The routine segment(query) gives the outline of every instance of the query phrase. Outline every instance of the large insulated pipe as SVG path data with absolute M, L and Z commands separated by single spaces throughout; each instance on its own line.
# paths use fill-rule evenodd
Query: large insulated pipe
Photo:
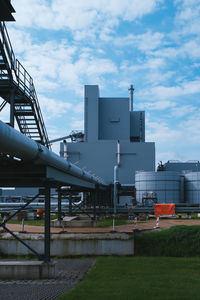
M 83 170 L 59 156 L 44 146 L 29 138 L 13 128 L 4 123 L 0 120 L 0 152 L 11 155 L 11 156 L 22 159 L 24 161 L 31 161 L 37 164 L 42 164 L 50 166 L 62 171 L 70 174 L 92 183 L 97 184 L 106 185 L 104 181 Z
M 17 209 L 21 207 L 22 207 L 28 203 L 26 202 L 0 202 L 0 208 L 6 208 Z M 27 205 L 26 209 L 32 209 L 45 208 L 45 203 L 43 202 L 33 202 L 28 205 Z M 54 209 L 58 207 L 58 203 L 56 202 L 52 202 L 51 200 L 51 208 L 55 208 Z M 62 207 L 69 207 L 69 201 L 65 201 L 63 202 L 62 203 Z M 79 201 L 71 204 L 75 207 L 78 206 L 83 202 L 81 201 Z
M 130 94 L 129 99 L 129 111 L 132 112 L 133 110 L 133 95 L 134 89 L 132 84 L 131 83 L 129 90 Z

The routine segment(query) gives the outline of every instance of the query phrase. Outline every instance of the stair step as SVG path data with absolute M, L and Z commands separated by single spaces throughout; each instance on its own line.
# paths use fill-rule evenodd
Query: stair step
M 1 75 L 0 77 L 0 85 L 9 85 L 10 83 L 9 77 L 6 81 L 6 79 L 1 79 Z
M 29 129 L 29 134 L 32 134 L 30 135 L 34 134 L 38 134 L 38 137 L 39 135 L 38 131 L 32 132 L 31 133 L 29 128 L 28 131 Z
M 29 111 L 21 111 L 23 112 L 19 111 L 19 113 L 17 110 L 16 115 L 19 116 L 29 116 L 33 115 L 33 111 L 27 112 Z
M 5 49 L 5 43 L 9 41 L 7 41 L 7 36 L 1 36 L 0 45 L 0 97 L 9 103 L 10 101 L 10 92 L 12 87 L 16 88 L 15 89 L 15 99 L 14 110 L 15 116 L 19 126 L 21 132 L 43 144 L 48 144 L 48 138 L 41 113 L 40 112 L 40 108 L 38 103 L 36 94 L 35 90 L 31 90 L 28 82 L 32 83 L 32 79 L 25 69 L 19 64 L 15 64 L 15 57 L 13 56 L 11 60 L 6 55 L 6 50 L 8 53 L 10 49 Z M 10 67 L 10 63 L 13 63 L 16 67 L 15 71 L 20 73 L 22 75 L 20 81 L 16 78 L 12 78 Z M 8 48 L 10 45 L 8 43 Z
M 0 70 L 7 70 L 7 68 L 5 64 L 0 64 Z
M 3 78 L 9 78 L 9 75 L 7 74 L 0 74 L 0 79 L 6 80 Z

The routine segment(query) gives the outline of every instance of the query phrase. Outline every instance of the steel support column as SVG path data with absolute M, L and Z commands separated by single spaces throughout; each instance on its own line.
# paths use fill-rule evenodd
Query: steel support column
M 61 209 L 62 201 L 62 193 L 60 188 L 58 188 L 58 212 L 57 217 L 59 222 L 61 222 L 62 216 L 62 207 Z
M 50 187 L 46 187 L 45 190 L 45 237 L 44 254 L 44 261 L 48 263 L 49 261 L 50 263 Z
M 72 216 L 73 212 L 72 211 L 72 194 L 73 193 L 69 192 L 69 216 Z
M 93 193 L 92 191 L 93 203 L 93 219 L 96 220 L 96 205 L 98 201 L 99 193 L 99 189 L 97 185 L 96 187 L 96 189 Z
M 15 94 L 15 90 L 13 87 L 10 92 L 10 126 L 14 128 L 14 110 Z

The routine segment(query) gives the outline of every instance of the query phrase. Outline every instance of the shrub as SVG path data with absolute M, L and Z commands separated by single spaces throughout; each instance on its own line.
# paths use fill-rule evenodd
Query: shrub
M 166 256 L 183 257 L 200 256 L 200 226 L 194 225 L 196 226 L 175 226 L 169 229 L 157 232 L 146 233 L 142 234 L 135 235 L 135 255 L 140 256 Z

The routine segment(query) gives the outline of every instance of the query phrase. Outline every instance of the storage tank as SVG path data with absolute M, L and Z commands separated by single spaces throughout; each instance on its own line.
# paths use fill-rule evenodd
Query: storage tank
M 191 172 L 185 174 L 185 194 L 186 202 L 188 203 L 195 204 L 199 204 L 200 202 L 200 172 Z
M 181 193 L 180 189 L 181 185 L 181 177 L 180 173 L 176 172 L 165 171 L 161 172 L 153 172 L 137 171 L 135 175 L 136 198 L 137 202 L 138 202 L 142 203 L 145 196 L 146 194 L 147 196 L 152 194 L 156 195 L 157 201 L 157 203 L 180 203 L 181 201 Z

